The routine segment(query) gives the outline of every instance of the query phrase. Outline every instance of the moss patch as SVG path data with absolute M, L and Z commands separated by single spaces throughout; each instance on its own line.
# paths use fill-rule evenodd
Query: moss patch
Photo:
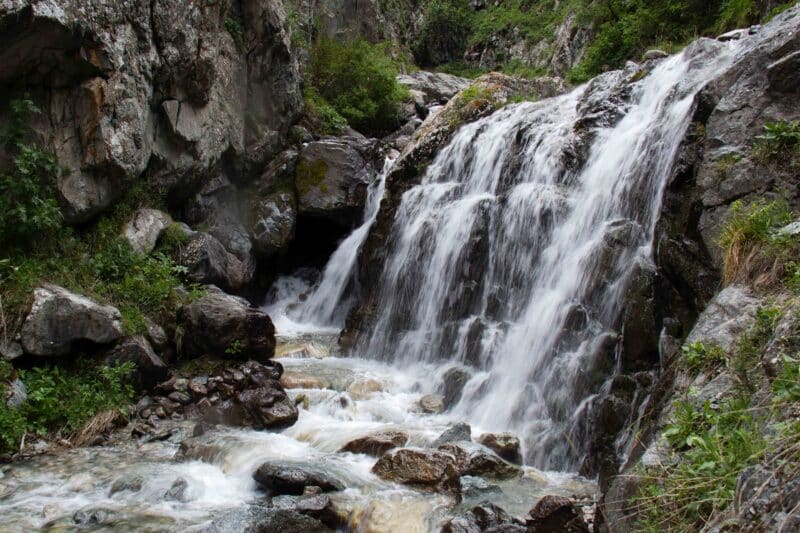
M 298 192 L 301 196 L 307 194 L 312 188 L 316 188 L 324 193 L 328 193 L 328 188 L 324 182 L 327 175 L 328 167 L 327 163 L 321 160 L 307 161 L 309 160 L 300 160 L 297 165 L 295 175 L 295 181 Z

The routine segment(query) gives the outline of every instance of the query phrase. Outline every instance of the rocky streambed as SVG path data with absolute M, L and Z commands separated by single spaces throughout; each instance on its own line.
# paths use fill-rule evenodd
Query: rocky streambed
M 576 476 L 538 471 L 518 464 L 518 442 L 513 436 L 487 434 L 437 411 L 442 401 L 434 392 L 447 367 L 398 368 L 373 361 L 335 357 L 335 336 L 325 332 L 297 333 L 278 342 L 279 364 L 263 365 L 248 363 L 224 369 L 219 376 L 199 374 L 192 379 L 170 379 L 137 406 L 137 415 L 128 425 L 115 431 L 102 445 L 64 450 L 5 465 L 0 472 L 0 504 L 4 531 L 69 531 L 73 530 L 202 531 L 468 531 L 502 525 L 509 530 L 524 530 L 526 520 L 541 531 L 555 531 L 570 519 L 584 529 L 582 504 L 590 523 L 595 484 Z M 259 397 L 251 406 L 239 401 L 266 387 L 253 387 L 248 380 L 276 377 L 281 368 L 285 398 L 277 390 L 269 400 Z M 262 430 L 252 428 L 271 424 L 253 414 L 288 413 L 288 418 Z M 238 379 L 242 384 L 229 394 L 223 390 Z M 538 501 L 539 522 L 529 514 Z M 543 530 L 544 518 L 557 520 Z M 216 419 L 208 413 L 230 415 Z

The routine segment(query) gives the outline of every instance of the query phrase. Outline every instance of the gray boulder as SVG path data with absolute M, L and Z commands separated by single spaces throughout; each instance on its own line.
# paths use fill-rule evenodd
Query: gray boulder
M 74 341 L 88 341 L 98 344 L 110 344 L 123 336 L 123 330 L 120 311 L 113 307 L 100 304 L 84 296 L 76 294 L 56 285 L 47 284 L 34 290 L 34 301 L 30 312 L 23 323 L 20 334 L 22 346 L 26 353 L 39 356 L 54 356 L 68 354 Z
M 177 319 L 182 331 L 177 343 L 180 355 L 185 358 L 195 358 L 207 354 L 231 358 L 252 359 L 258 361 L 264 361 L 274 356 L 275 340 L 275 331 L 270 317 L 241 298 L 226 294 L 214 286 L 208 286 L 206 295 L 179 309 Z
M 463 423 L 457 423 L 446 430 L 433 442 L 432 446 L 437 447 L 447 443 L 460 442 L 471 442 L 471 428 L 469 424 Z
M 255 260 L 251 257 L 243 260 L 228 251 L 218 239 L 208 233 L 196 232 L 190 236 L 188 241 L 177 253 L 177 261 L 188 269 L 187 276 L 195 282 L 213 284 L 231 290 L 236 290 L 240 289 L 250 282 L 255 272 Z
M 429 490 L 456 493 L 460 492 L 459 474 L 455 457 L 450 454 L 439 451 L 410 448 L 402 448 L 388 452 L 379 459 L 372 469 L 372 473 L 383 479 L 411 486 L 425 490 Z
M 717 344 L 726 351 L 733 347 L 738 337 L 750 326 L 761 303 L 759 299 L 753 297 L 746 288 L 738 286 L 729 286 L 719 293 L 709 304 L 698 319 L 687 339 L 686 343 L 702 342 L 707 345 L 712 344 Z
M 456 467 L 460 476 L 477 476 L 492 479 L 507 479 L 522 476 L 522 471 L 518 466 L 510 464 L 489 450 L 481 446 L 468 442 L 461 441 L 457 443 L 450 443 L 439 446 L 438 450 L 451 454 L 456 460 Z
M 444 73 L 425 71 L 420 70 L 412 73 L 398 75 L 397 80 L 400 84 L 405 86 L 412 91 L 418 91 L 422 96 L 422 102 L 426 107 L 437 103 L 444 103 L 449 100 L 457 93 L 467 88 L 472 82 L 472 80 Z
M 307 144 L 300 153 L 295 172 L 295 182 L 298 198 L 298 214 L 326 218 L 340 223 L 349 224 L 360 220 L 366 198 L 367 187 L 375 178 L 377 171 L 373 163 L 375 146 L 375 142 L 349 137 L 329 138 Z
M 361 437 L 353 440 L 347 443 L 340 451 L 354 453 L 361 453 L 377 457 L 381 456 L 390 450 L 397 447 L 401 447 L 407 444 L 409 438 L 407 434 L 403 432 L 393 431 L 387 431 Z
M 279 192 L 263 197 L 252 198 L 249 203 L 247 227 L 256 251 L 265 256 L 271 256 L 285 250 L 294 236 L 297 215 L 294 196 L 286 192 Z
M 479 437 L 478 442 L 496 453 L 505 460 L 515 464 L 522 464 L 521 447 L 519 438 L 509 433 L 486 433 Z
M 136 253 L 144 254 L 148 254 L 153 251 L 160 236 L 165 229 L 172 223 L 172 218 L 166 213 L 155 209 L 143 208 L 136 211 L 131 220 L 123 227 L 123 235 Z
M 109 352 L 105 359 L 106 365 L 116 365 L 130 362 L 135 365 L 132 377 L 132 383 L 139 390 L 147 390 L 166 379 L 168 375 L 168 367 L 154 351 L 146 338 L 142 334 L 125 339 Z

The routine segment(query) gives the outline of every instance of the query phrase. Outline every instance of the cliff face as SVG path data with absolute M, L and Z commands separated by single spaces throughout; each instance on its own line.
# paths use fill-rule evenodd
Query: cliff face
M 152 1 L 136 0 L 131 2 L 4 0 L 0 4 L 0 84 L 7 97 L 26 92 L 44 109 L 34 126 L 46 149 L 50 149 L 69 172 L 58 180 L 58 190 L 67 223 L 85 222 L 110 206 L 133 180 L 143 179 L 184 199 L 211 177 L 222 172 L 239 181 L 260 170 L 260 166 L 280 149 L 288 130 L 300 111 L 299 69 L 289 41 L 284 4 L 273 0 L 225 1 L 209 3 Z

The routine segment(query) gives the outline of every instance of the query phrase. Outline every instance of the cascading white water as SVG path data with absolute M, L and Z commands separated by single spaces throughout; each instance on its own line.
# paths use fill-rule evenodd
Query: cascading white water
M 471 364 L 482 369 L 469 383 L 453 415 L 489 430 L 511 430 L 525 437 L 528 463 L 547 469 L 575 469 L 580 456 L 580 414 L 607 375 L 600 353 L 614 335 L 622 293 L 637 265 L 651 261 L 651 243 L 663 190 L 691 116 L 694 96 L 711 77 L 730 65 L 737 45 L 705 40 L 664 61 L 640 81 L 629 81 L 632 71 L 609 73 L 563 97 L 510 106 L 484 119 L 462 127 L 427 170 L 420 184 L 406 192 L 396 215 L 375 307 L 379 316 L 356 346 L 356 354 L 409 364 L 444 360 Z
M 304 325 L 299 327 L 307 329 L 310 323 L 318 327 L 342 327 L 347 310 L 352 303 L 346 291 L 353 278 L 354 268 L 361 248 L 378 213 L 381 200 L 384 194 L 386 177 L 395 159 L 387 156 L 383 167 L 376 179 L 368 188 L 362 224 L 351 233 L 339 246 L 328 261 L 319 282 L 303 300 L 299 300 L 299 295 L 309 290 L 308 284 L 302 280 L 292 276 L 279 279 L 273 289 L 272 303 L 265 308 L 279 323 L 279 332 L 296 329 L 291 323 Z

